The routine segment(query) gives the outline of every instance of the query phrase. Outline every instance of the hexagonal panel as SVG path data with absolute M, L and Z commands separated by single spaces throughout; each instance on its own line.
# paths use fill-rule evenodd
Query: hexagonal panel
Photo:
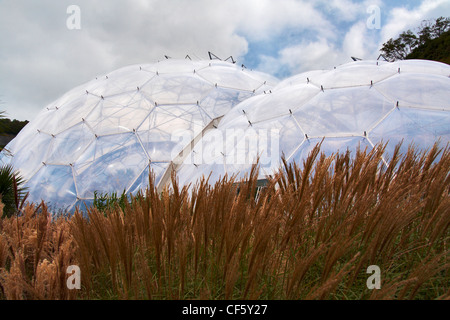
M 199 103 L 203 110 L 213 119 L 223 115 L 230 111 L 230 106 L 234 106 L 247 99 L 255 95 L 251 92 L 224 88 L 217 88 L 209 92 Z
M 49 207 L 54 207 L 57 209 L 70 210 L 77 200 L 77 195 L 71 167 L 69 166 L 61 166 L 45 165 L 28 181 L 27 186 L 34 192 L 30 192 L 28 200 L 32 202 L 39 203 L 44 200 Z M 60 206 L 60 204 L 64 204 L 64 206 Z
M 147 82 L 149 83 L 140 90 L 142 94 L 151 101 L 158 105 L 173 104 L 185 104 L 183 105 L 195 104 L 203 98 L 209 91 L 213 90 L 214 86 L 200 78 L 194 74 L 162 74 Z
M 328 90 L 317 95 L 310 101 L 294 112 L 294 116 L 305 133 L 312 137 L 317 137 L 347 135 L 362 135 L 380 120 L 385 115 L 395 107 L 394 103 L 385 98 L 373 88 L 364 87 L 358 88 L 348 88 Z
M 101 137 L 95 140 L 75 164 L 75 176 L 79 198 L 88 199 L 94 197 L 94 191 L 105 193 L 109 193 L 114 192 L 121 193 L 127 189 L 132 181 L 142 170 L 147 165 L 149 160 L 137 138 L 133 133 L 120 134 Z
M 235 68 L 223 67 L 215 66 L 217 67 L 204 68 L 196 73 L 212 84 L 227 88 L 233 88 L 243 90 L 251 91 L 255 90 L 265 83 L 262 82 L 247 76 L 243 71 Z
M 150 113 L 154 107 L 148 100 L 142 98 L 142 97 L 139 93 L 135 93 L 131 98 L 128 94 L 120 95 L 102 100 L 99 103 L 85 119 L 86 123 L 91 127 L 93 132 L 98 136 L 128 132 L 135 130 L 141 125 L 144 120 Z
M 48 148 L 51 144 L 54 138 L 48 134 L 36 132 L 27 135 L 26 139 L 26 143 L 28 146 L 22 144 L 20 145 L 14 145 L 14 149 L 11 150 L 14 158 L 12 162 L 13 166 L 20 171 L 20 173 L 25 179 L 29 179 L 44 165 L 44 161 L 46 160 L 49 149 Z
M 44 161 L 48 164 L 63 165 L 68 165 L 74 163 L 95 139 L 94 133 L 91 130 L 86 123 L 82 122 L 56 135 L 51 141 L 48 153 Z
M 368 140 L 364 138 L 358 137 L 343 137 L 341 138 L 325 138 L 321 146 L 321 153 L 324 153 L 327 157 L 336 152 L 345 153 L 348 149 L 354 155 L 358 148 L 363 151 L 367 148 L 367 151 L 371 151 L 372 147 Z M 302 165 L 304 160 L 308 157 L 310 153 L 316 145 L 322 141 L 322 139 L 309 139 L 304 141 L 302 145 L 298 149 L 291 157 L 291 161 L 295 161 L 298 165 Z
M 420 148 L 430 148 L 435 141 L 441 137 L 445 137 L 442 142 L 443 146 L 450 135 L 450 113 L 445 111 L 424 110 L 411 108 L 400 108 L 395 110 L 369 133 L 369 137 L 373 143 L 389 142 L 386 150 L 388 155 L 392 155 L 394 149 L 397 144 L 403 141 L 401 152 L 405 153 L 410 143 L 414 143 Z
M 384 95 L 394 101 L 399 101 L 400 106 L 404 106 L 431 107 L 443 110 L 450 110 L 450 78 L 445 76 L 430 74 L 417 74 L 401 73 L 375 85 L 375 88 L 381 92 Z

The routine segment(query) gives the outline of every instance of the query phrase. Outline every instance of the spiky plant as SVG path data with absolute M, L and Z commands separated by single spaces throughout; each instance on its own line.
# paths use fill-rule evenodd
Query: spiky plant
M 23 204 L 26 198 L 26 188 L 23 186 L 24 182 L 23 178 L 16 172 L 12 166 L 8 164 L 9 165 L 0 166 L 0 192 L 1 200 L 4 205 L 2 218 L 10 217 L 19 211 Z

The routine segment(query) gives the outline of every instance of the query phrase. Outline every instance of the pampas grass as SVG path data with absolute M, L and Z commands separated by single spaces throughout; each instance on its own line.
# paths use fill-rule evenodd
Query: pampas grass
M 427 152 L 416 152 L 411 146 L 406 154 L 401 155 L 397 146 L 386 167 L 382 157 L 385 153 L 385 146 L 378 146 L 371 151 L 358 150 L 356 154 L 340 153 L 327 157 L 320 153 L 320 143 L 301 165 L 286 162 L 262 190 L 257 190 L 257 166 L 241 182 L 227 176 L 211 187 L 204 178 L 189 189 L 179 187 L 173 175 L 171 187 L 158 194 L 151 177 L 148 190 L 121 204 L 89 208 L 86 213 L 77 212 L 71 217 L 52 217 L 44 203 L 37 207 L 29 205 L 17 216 L 0 220 L 0 299 L 450 299 L 449 253 L 450 197 L 450 156 L 448 148 L 440 149 L 436 145 Z M 68 265 L 78 265 L 81 270 L 82 290 L 69 290 L 66 285 Z M 371 290 L 366 287 L 367 267 L 375 264 L 381 268 L 381 290 Z

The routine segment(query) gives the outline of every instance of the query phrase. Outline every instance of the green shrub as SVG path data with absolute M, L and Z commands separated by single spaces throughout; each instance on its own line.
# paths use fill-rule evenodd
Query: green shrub
M 94 193 L 93 207 L 97 209 L 102 212 L 103 212 L 109 209 L 115 209 L 116 206 L 118 206 L 123 210 L 124 210 L 126 203 L 130 203 L 127 195 L 124 190 L 124 192 L 119 196 L 116 192 L 110 194 L 106 193 L 101 193 L 99 194 L 96 190 Z
M 17 213 L 23 205 L 26 199 L 27 195 L 25 194 L 26 190 L 23 186 L 24 181 L 22 177 L 15 171 L 11 165 L 5 165 L 0 167 L 0 190 L 1 200 L 4 205 L 3 211 L 2 218 L 6 217 L 10 217 Z

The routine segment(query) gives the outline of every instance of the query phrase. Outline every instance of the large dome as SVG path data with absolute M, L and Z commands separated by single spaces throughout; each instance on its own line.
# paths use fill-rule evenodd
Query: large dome
M 359 61 L 340 66 L 332 70 L 320 70 L 303 73 L 279 82 L 269 75 L 240 68 L 233 64 L 221 61 L 169 60 L 151 64 L 130 66 L 97 78 L 72 90 L 47 107 L 32 120 L 6 148 L 10 152 L 1 154 L 0 162 L 12 164 L 26 180 L 30 202 L 44 201 L 59 208 L 71 209 L 92 202 L 95 193 L 134 193 L 147 187 L 150 170 L 155 173 L 157 186 L 161 188 L 169 184 L 171 173 L 175 170 L 182 186 L 194 183 L 203 176 L 210 176 L 210 183 L 214 183 L 225 174 L 243 176 L 260 156 L 260 178 L 264 179 L 279 168 L 281 155 L 300 164 L 312 148 L 324 138 L 321 150 L 328 154 L 346 150 L 355 151 L 358 147 L 371 149 L 380 142 L 388 142 L 386 157 L 391 154 L 396 144 L 403 141 L 403 152 L 410 142 L 423 149 L 429 148 L 439 139 L 444 146 L 450 141 L 450 66 L 437 62 L 413 60 L 388 63 L 373 61 Z
M 210 182 L 214 182 L 226 174 L 241 177 L 248 172 L 258 156 L 260 157 L 260 177 L 263 178 L 278 169 L 282 154 L 289 161 L 295 161 L 300 165 L 315 145 L 323 140 L 322 151 L 328 154 L 338 151 L 355 151 L 358 147 L 372 149 L 377 143 L 387 143 L 386 158 L 390 155 L 397 144 L 403 141 L 402 152 L 413 142 L 420 150 L 430 148 L 438 139 L 444 147 L 450 140 L 450 66 L 438 62 L 409 60 L 392 63 L 385 63 L 374 61 L 363 61 L 346 64 L 331 70 L 321 70 L 304 73 L 282 81 L 267 94 L 250 98 L 233 108 L 222 120 L 216 130 L 212 130 L 205 134 L 202 141 L 197 143 L 190 156 L 177 166 L 179 181 L 183 186 L 211 173 Z
M 92 201 L 95 193 L 133 193 L 146 188 L 150 169 L 156 174 L 156 183 L 160 184 L 170 176 L 169 164 L 181 151 L 195 142 L 194 138 L 213 125 L 236 104 L 272 88 L 278 81 L 272 76 L 240 68 L 231 63 L 216 60 L 206 61 L 175 60 L 171 59 L 152 64 L 129 66 L 99 77 L 70 91 L 41 111 L 6 148 L 10 152 L 1 154 L 1 163 L 11 163 L 25 179 L 31 203 L 43 200 L 52 205 L 69 210 Z

